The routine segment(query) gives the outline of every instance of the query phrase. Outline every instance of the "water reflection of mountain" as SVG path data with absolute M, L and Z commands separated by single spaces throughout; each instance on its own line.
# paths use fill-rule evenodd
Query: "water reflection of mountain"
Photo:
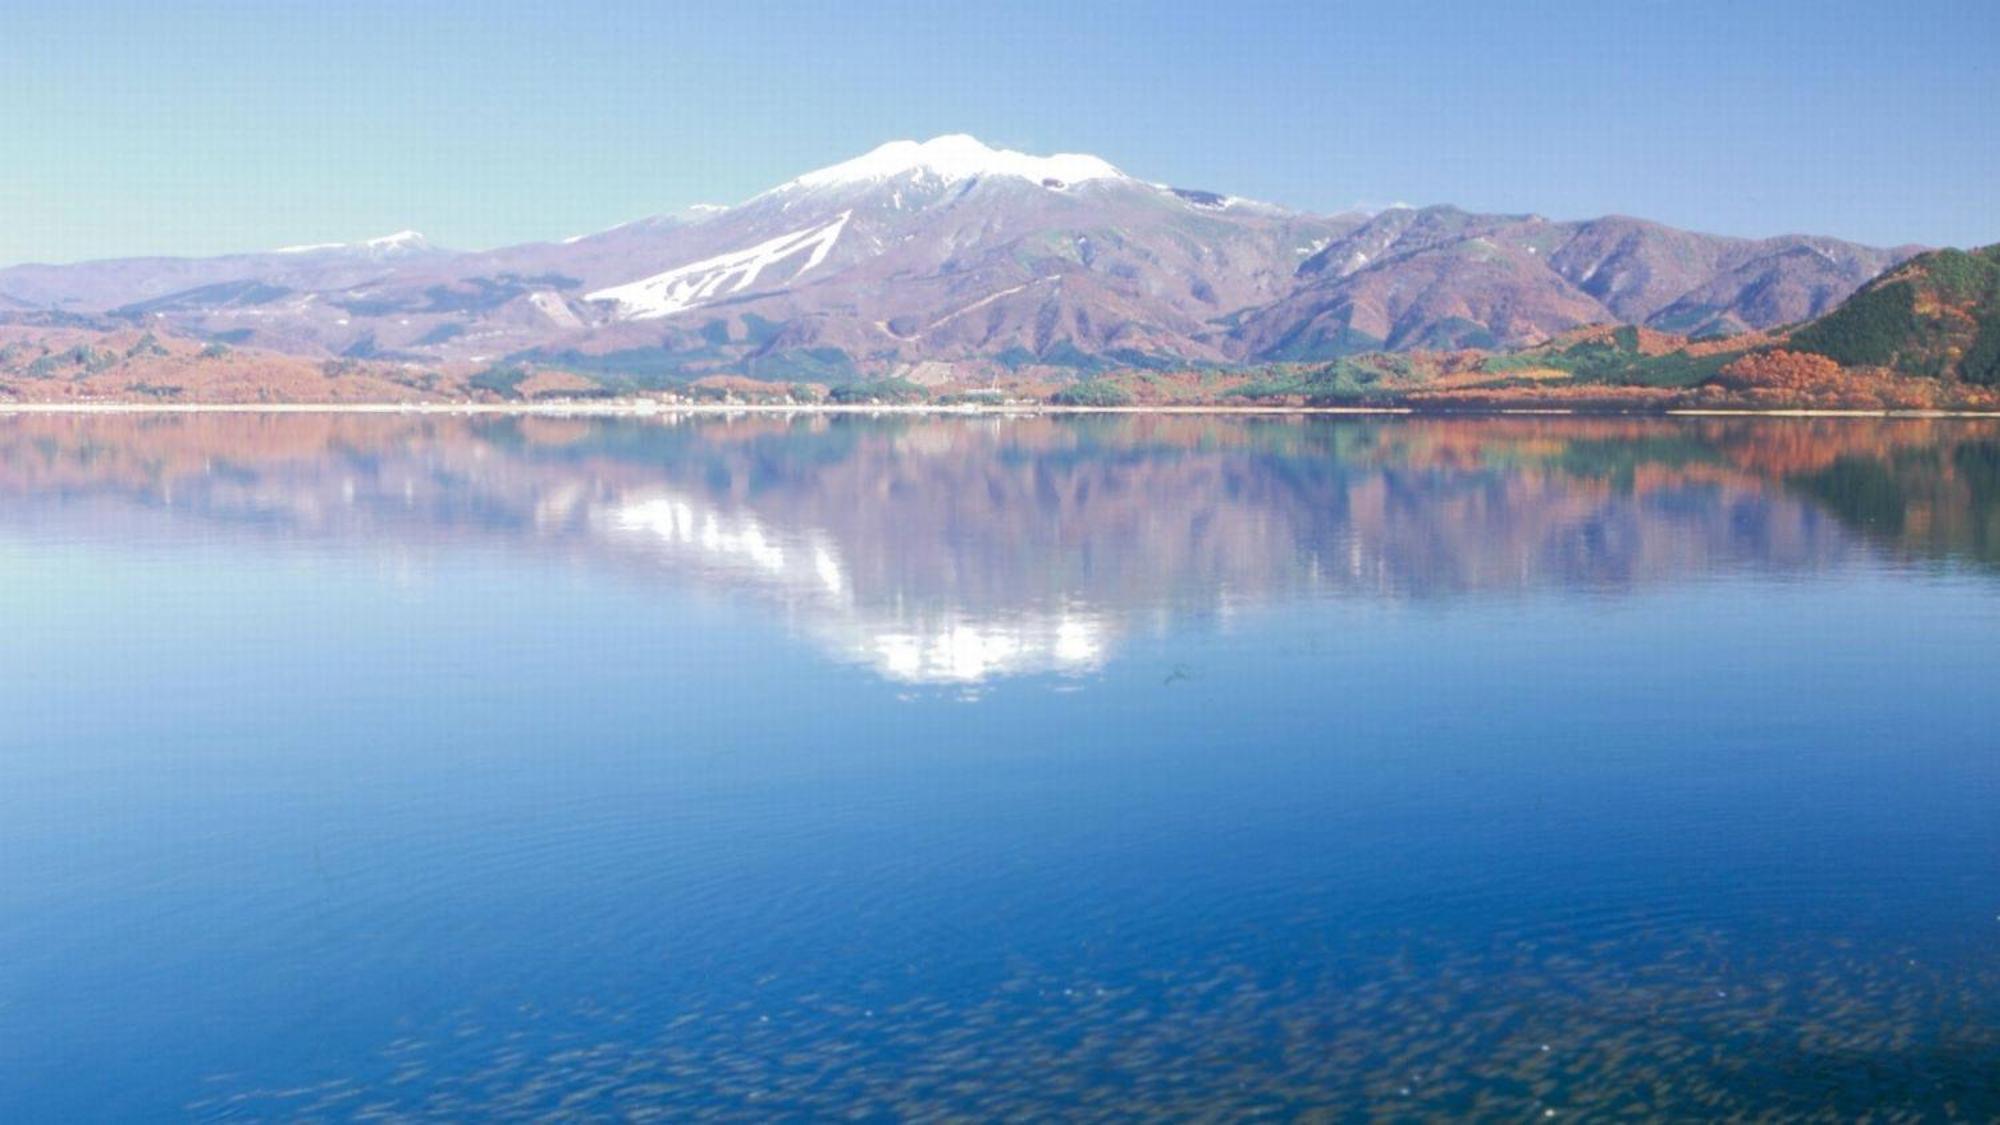
M 0 513 L 82 498 L 303 535 L 442 549 L 468 539 L 570 554 L 669 580 L 755 596 L 781 608 L 803 633 L 896 679 L 970 682 L 1001 674 L 1093 668 L 1127 630 L 1310 596 L 1442 598 L 1579 588 L 1619 591 L 1728 569 L 1805 574 L 1866 550 L 1992 563 L 2000 559 L 2000 426 L 1968 421 L 1505 419 L 1320 420 L 1158 416 L 945 419 L 769 416 L 608 421 L 336 415 L 21 416 L 0 422 Z

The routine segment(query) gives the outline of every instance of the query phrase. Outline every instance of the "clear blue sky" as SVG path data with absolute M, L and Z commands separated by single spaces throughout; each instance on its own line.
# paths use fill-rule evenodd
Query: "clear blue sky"
M 698 201 L 730 202 L 888 139 L 961 132 L 1026 151 L 1093 151 L 1135 175 L 1321 210 L 1405 200 L 1574 218 L 1620 212 L 1730 234 L 1825 233 L 1879 243 L 2000 242 L 2000 1 L 1849 0 L 1279 3 L 1275 2 L 891 4 L 453 2 L 0 4 L 0 263 L 150 253 L 209 253 L 422 230 L 442 244 L 472 248 L 585 232 Z

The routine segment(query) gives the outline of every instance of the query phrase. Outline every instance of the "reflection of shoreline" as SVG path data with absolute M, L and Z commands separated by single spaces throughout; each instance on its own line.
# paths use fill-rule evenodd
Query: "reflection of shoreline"
M 189 403 L 133 402 L 62 403 L 0 402 L 0 418 L 13 414 L 255 414 L 336 413 L 406 415 L 500 415 L 566 417 L 645 417 L 659 415 L 923 415 L 1023 417 L 1042 415 L 1157 415 L 1414 417 L 1436 419 L 1496 417 L 1659 418 L 2000 419 L 2000 411 L 1673 408 L 1656 410 L 1621 409 L 1610 410 L 1557 406 L 1533 407 L 1229 405 L 1222 404 L 1101 406 L 1079 406 L 1042 403 L 994 404 L 784 404 L 662 403 L 645 400 L 522 403 L 312 403 Z
M 895 681 L 969 684 L 999 676 L 1090 673 L 1134 633 L 1330 597 L 1391 601 L 1505 597 L 1539 591 L 1625 591 L 1719 573 L 1813 574 L 1886 553 L 2000 562 L 2000 427 L 1984 422 L 1598 418 L 1235 418 L 1197 413 L 1088 418 L 819 417 L 753 411 L 675 412 L 644 419 L 421 417 L 302 412 L 0 418 L 0 516 L 45 505 L 98 511 L 91 534 L 129 535 L 138 511 L 185 528 L 199 520 L 244 534 L 421 549 L 497 544 L 511 551 L 561 556 L 697 590 L 744 594 L 822 650 Z

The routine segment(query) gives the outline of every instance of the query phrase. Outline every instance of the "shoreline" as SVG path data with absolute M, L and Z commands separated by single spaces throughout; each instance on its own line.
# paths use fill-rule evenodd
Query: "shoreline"
M 620 402 L 455 403 L 421 402 L 324 403 L 0 402 L 0 416 L 30 414 L 314 414 L 322 413 L 598 417 L 645 417 L 672 415 L 811 414 L 986 416 L 1101 415 L 1331 416 L 1378 417 L 1484 417 L 1515 416 L 1877 418 L 1881 419 L 2000 418 L 2000 410 L 1848 410 L 1797 408 L 1736 409 L 1714 408 L 1625 409 L 1576 407 L 1541 407 L 1198 405 L 1077 406 L 1050 404 L 780 404 L 662 403 Z

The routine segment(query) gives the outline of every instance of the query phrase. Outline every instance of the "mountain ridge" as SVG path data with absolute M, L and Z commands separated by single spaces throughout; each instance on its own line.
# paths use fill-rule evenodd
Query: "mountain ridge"
M 1575 328 L 1539 345 L 1508 351 L 1456 348 L 1353 354 L 1330 361 L 1279 361 L 1245 365 L 1115 366 L 1054 378 L 1048 369 L 992 374 L 969 365 L 925 362 L 889 378 L 802 380 L 793 372 L 710 373 L 648 388 L 581 355 L 471 367 L 432 368 L 371 355 L 315 360 L 125 325 L 111 328 L 61 312 L 0 313 L 0 401 L 81 404 L 113 402 L 556 403 L 569 410 L 585 400 L 615 399 L 638 408 L 694 403 L 794 406 L 824 403 L 873 409 L 882 405 L 1120 407 L 1365 408 L 1434 411 L 1513 409 L 1617 412 L 1814 410 L 1990 413 L 2000 409 L 2000 247 L 1926 252 L 1885 273 L 1825 316 L 1781 329 L 1699 340 L 1628 324 Z M 261 282 L 215 286 L 210 298 L 262 299 Z M 975 299 L 966 316 L 1030 285 Z M 893 335 L 915 337 L 918 327 L 884 325 Z M 747 269 L 731 260 L 717 277 Z
M 1876 248 L 1808 234 L 1737 240 L 1621 216 L 1579 221 L 1475 213 L 1444 205 L 1318 215 L 1207 190 L 1150 183 L 1088 154 L 1031 156 L 955 135 L 894 143 L 789 180 L 736 205 L 657 215 L 574 238 L 469 252 L 440 249 L 408 231 L 380 239 L 202 259 L 151 258 L 0 269 L 0 310 L 89 316 L 310 357 L 376 358 L 430 364 L 560 361 L 616 375 L 635 386 L 661 386 L 722 373 L 844 381 L 899 375 L 939 362 L 994 373 L 1319 360 L 1384 349 L 1533 346 L 1588 323 L 1628 323 L 1704 337 L 1765 329 L 1819 315 L 1915 248 Z

